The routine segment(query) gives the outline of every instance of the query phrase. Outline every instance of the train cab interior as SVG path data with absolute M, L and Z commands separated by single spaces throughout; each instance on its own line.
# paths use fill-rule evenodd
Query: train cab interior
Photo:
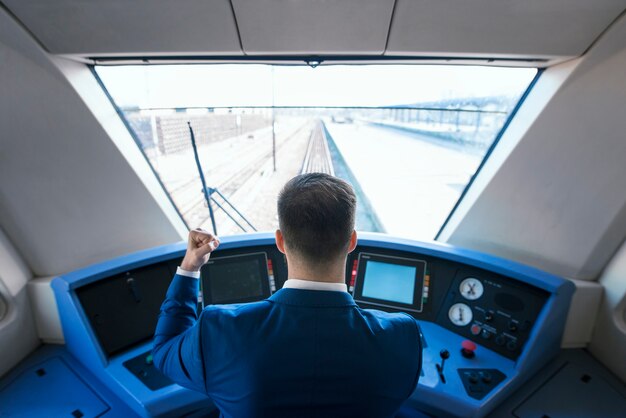
M 167 288 L 185 252 L 188 229 L 200 227 L 220 235 L 221 245 L 202 270 L 199 305 L 261 301 L 282 288 L 289 268 L 274 242 L 277 192 L 289 178 L 304 172 L 326 172 L 351 182 L 358 196 L 357 246 L 347 260 L 345 282 L 359 307 L 407 313 L 419 321 L 422 331 L 422 369 L 418 384 L 399 412 L 401 417 L 625 418 L 626 414 L 626 0 L 340 0 L 0 0 L 0 417 L 213 417 L 219 414 L 210 398 L 177 385 L 154 368 L 151 352 L 155 323 Z

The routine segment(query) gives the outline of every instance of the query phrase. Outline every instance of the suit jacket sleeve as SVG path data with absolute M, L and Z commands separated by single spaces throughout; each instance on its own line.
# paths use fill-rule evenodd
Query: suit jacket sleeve
M 176 274 L 166 294 L 166 298 L 162 305 L 155 333 L 153 347 L 153 357 L 155 367 L 175 382 L 190 389 L 202 392 L 206 391 L 204 364 L 202 353 L 201 322 L 197 316 L 197 309 L 198 279 Z

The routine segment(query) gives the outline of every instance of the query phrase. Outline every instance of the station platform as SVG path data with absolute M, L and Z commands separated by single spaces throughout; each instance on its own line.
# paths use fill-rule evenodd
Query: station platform
M 453 145 L 446 146 L 440 141 L 433 141 L 424 135 L 356 122 L 348 124 L 342 124 L 327 122 L 326 128 L 332 140 L 355 177 L 383 225 L 385 233 L 422 240 L 433 239 L 483 159 L 474 152 L 463 152 L 460 148 Z

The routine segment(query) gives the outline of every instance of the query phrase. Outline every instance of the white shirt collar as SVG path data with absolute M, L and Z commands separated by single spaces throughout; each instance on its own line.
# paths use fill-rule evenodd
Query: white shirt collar
M 345 283 L 334 283 L 314 281 L 295 279 L 289 279 L 284 283 L 283 288 L 307 290 L 337 291 L 342 292 L 347 292 L 347 287 Z

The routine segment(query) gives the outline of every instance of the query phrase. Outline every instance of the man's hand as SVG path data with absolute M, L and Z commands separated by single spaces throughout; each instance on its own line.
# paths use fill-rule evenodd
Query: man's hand
M 187 250 L 183 260 L 180 266 L 182 270 L 193 271 L 198 271 L 209 259 L 211 252 L 219 246 L 219 239 L 208 232 L 198 228 L 190 231 L 189 234 Z

